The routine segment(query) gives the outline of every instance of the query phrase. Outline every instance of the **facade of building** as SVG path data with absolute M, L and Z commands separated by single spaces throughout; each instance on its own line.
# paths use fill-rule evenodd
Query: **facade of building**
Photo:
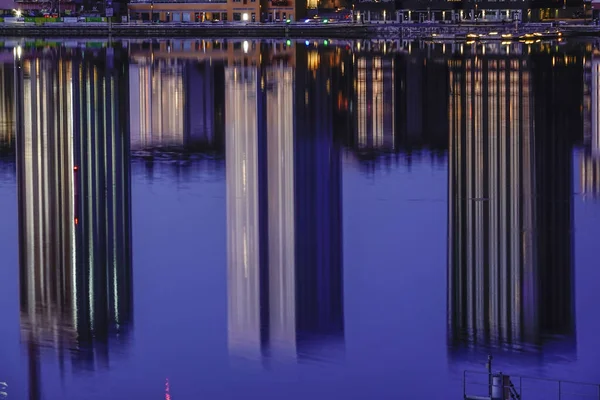
M 397 15 L 396 11 L 397 7 L 396 2 L 391 0 L 378 1 L 366 0 L 359 1 L 355 2 L 353 7 L 354 11 L 355 20 L 360 23 L 367 22 L 397 22 Z
M 128 7 L 129 16 L 130 20 L 170 22 L 202 22 L 211 23 L 218 22 L 222 23 L 237 22 L 276 22 L 295 21 L 306 16 L 306 2 L 294 0 L 183 0 L 179 1 L 159 0 L 132 0 Z
M 38 12 L 53 12 L 59 13 L 70 12 L 74 12 L 82 7 L 83 3 L 81 1 L 73 0 L 42 0 L 38 1 L 34 0 L 14 0 L 12 8 L 22 10 L 26 15 L 29 11 Z
M 589 2 L 582 0 L 529 0 L 516 2 L 509 0 L 405 0 L 385 1 L 361 0 L 355 3 L 355 14 L 357 22 L 397 22 L 402 23 L 449 22 L 510 22 L 519 21 L 524 22 L 548 20 L 559 18 L 583 18 L 591 8 Z
M 24 16 L 41 16 L 43 15 L 55 17 L 82 15 L 97 17 L 107 15 L 107 11 L 112 12 L 113 17 L 116 17 L 127 14 L 127 0 L 15 0 L 10 2 L 9 10 L 16 9 L 21 10 Z M 0 5 L 0 10 L 4 9 Z

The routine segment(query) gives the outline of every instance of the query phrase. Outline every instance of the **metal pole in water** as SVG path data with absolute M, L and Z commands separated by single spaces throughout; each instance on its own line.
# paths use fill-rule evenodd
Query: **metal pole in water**
M 503 400 L 505 399 L 504 392 L 504 378 L 502 373 L 501 372 L 498 374 L 493 376 L 493 383 L 491 399 L 496 400 Z
M 463 398 L 466 399 L 466 370 L 464 370 L 463 373 Z M 600 385 L 599 388 L 600 390 Z
M 489 397 L 492 398 L 492 383 L 493 385 L 492 376 L 492 361 L 493 357 L 490 355 L 488 355 L 488 360 L 486 364 L 486 365 L 488 372 L 488 387 Z

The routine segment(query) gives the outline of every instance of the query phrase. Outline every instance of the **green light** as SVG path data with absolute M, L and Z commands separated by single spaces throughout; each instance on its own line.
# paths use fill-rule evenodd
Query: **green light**
M 328 23 L 328 19 L 324 19 L 323 21 L 324 23 Z
M 325 39 L 323 43 L 326 47 L 328 45 L 328 41 L 326 40 Z
M 286 23 L 290 24 L 288 23 L 291 23 L 291 21 L 292 20 L 288 19 L 287 18 Z
M 291 40 L 287 40 L 286 43 L 287 46 L 291 46 Z

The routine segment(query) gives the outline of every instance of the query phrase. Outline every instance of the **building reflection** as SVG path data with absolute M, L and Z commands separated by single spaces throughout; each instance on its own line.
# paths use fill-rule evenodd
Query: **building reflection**
M 450 89 L 449 108 L 450 134 L 449 148 L 448 237 L 448 323 L 449 345 L 454 355 L 462 349 L 496 347 L 537 352 L 550 338 L 559 339 L 567 353 L 573 352 L 575 330 L 572 245 L 572 169 L 571 138 L 564 118 L 549 115 L 549 102 L 556 102 L 558 93 L 546 93 L 547 82 L 543 78 L 554 63 L 551 57 L 501 56 L 472 56 L 448 60 Z M 577 118 L 577 104 L 564 110 L 566 118 Z M 553 69 L 557 79 L 566 79 Z
M 131 146 L 132 150 L 158 146 L 184 146 L 184 90 L 183 67 L 182 63 L 161 61 L 156 63 L 140 64 L 130 63 L 130 93 L 132 126 L 131 139 Z
M 342 210 L 342 179 L 340 146 L 336 141 L 336 126 L 340 121 L 334 115 L 347 120 L 349 112 L 340 100 L 348 98 L 348 79 L 342 75 L 348 69 L 349 59 L 336 50 L 323 51 L 320 57 L 321 67 L 317 72 L 303 62 L 308 59 L 299 49 L 295 74 L 294 141 L 294 166 L 296 273 L 296 315 L 298 338 L 304 353 L 309 354 L 325 344 L 334 348 L 336 343 L 341 344 L 344 336 Z
M 164 147 L 184 148 L 191 150 L 208 150 L 223 151 L 224 98 L 218 89 L 224 86 L 223 65 L 198 64 L 188 61 L 176 59 L 167 60 L 159 59 L 153 61 L 141 59 L 139 62 L 130 64 L 130 97 L 132 126 L 131 139 L 131 150 L 150 149 Z
M 123 343 L 132 323 L 131 246 L 129 148 L 127 112 L 122 100 L 127 96 L 127 77 L 121 68 L 111 68 L 114 63 L 127 63 L 118 56 L 104 50 L 77 52 L 46 53 L 25 52 L 16 61 L 15 78 L 17 117 L 17 163 L 20 259 L 21 334 L 28 347 L 30 356 L 30 398 L 39 398 L 38 347 L 57 348 L 61 370 L 69 353 L 73 371 L 108 366 L 110 346 Z
M 591 118 L 591 123 L 590 134 L 584 138 L 584 149 L 580 157 L 580 169 L 581 191 L 584 198 L 597 198 L 600 194 L 600 56 L 596 53 L 592 55 L 591 66 L 591 97 L 591 108 L 590 112 Z
M 225 95 L 227 107 L 226 142 L 228 262 L 228 301 L 229 346 L 232 354 L 256 357 L 275 357 L 279 355 L 303 358 L 322 351 L 322 344 L 343 343 L 343 311 L 341 219 L 341 177 L 339 148 L 334 145 L 331 117 L 311 94 L 324 83 L 319 79 L 310 82 L 311 70 L 303 68 L 294 69 L 294 63 L 305 63 L 306 58 L 298 55 L 302 50 L 280 48 L 279 56 L 275 57 L 276 48 L 263 49 L 263 59 L 269 60 L 256 66 L 227 66 L 225 73 Z
M 438 152 L 444 159 L 448 141 L 447 100 L 447 68 L 445 60 L 430 58 L 427 53 L 404 54 L 392 51 L 394 44 L 385 42 L 357 42 L 350 72 L 354 77 L 350 98 L 350 107 L 353 118 L 350 129 L 353 137 L 345 139 L 345 143 L 361 163 L 369 168 L 373 168 L 380 163 L 388 164 L 390 160 L 402 160 L 410 165 L 414 155 L 424 148 L 433 153 Z
M 359 151 L 373 149 L 381 151 L 394 151 L 397 144 L 395 138 L 394 100 L 395 96 L 394 57 L 370 56 L 363 55 L 358 57 L 355 71 L 356 99 L 357 110 L 356 115 L 356 135 L 355 144 Z
M 255 41 L 229 40 L 220 40 L 173 40 L 158 42 L 132 43 L 130 47 L 130 100 L 132 127 L 131 136 L 131 147 L 134 151 L 144 149 L 167 148 L 198 152 L 205 152 L 221 155 L 224 151 L 225 125 L 225 67 L 233 64 L 256 65 L 260 55 L 260 44 Z
M 421 149 L 427 149 L 431 151 L 446 151 L 448 147 L 448 76 L 446 58 L 439 58 L 429 57 L 427 53 L 415 52 L 414 54 L 399 56 L 395 62 L 395 71 L 396 91 L 394 108 L 396 109 L 396 137 L 397 147 L 408 155 Z
M 14 114 L 14 64 L 12 52 L 1 51 L 0 54 L 0 156 L 13 151 L 14 147 L 14 131 L 15 127 Z
M 130 96 L 132 125 L 140 127 L 132 131 L 132 150 L 144 149 L 143 156 L 148 157 L 147 150 L 162 147 L 192 149 L 194 143 L 204 143 L 200 150 L 220 154 L 224 147 L 226 124 L 229 120 L 224 87 L 226 67 L 253 67 L 281 62 L 297 66 L 296 71 L 309 71 L 305 79 L 312 81 L 318 80 L 323 84 L 304 87 L 303 96 L 295 96 L 295 102 L 305 103 L 308 96 L 318 105 L 310 119 L 332 127 L 335 140 L 344 143 L 361 162 L 384 159 L 384 155 L 398 155 L 424 149 L 447 150 L 447 83 L 445 62 L 438 60 L 430 61 L 425 54 L 417 53 L 412 56 L 399 53 L 396 44 L 361 45 L 355 53 L 341 43 L 331 46 L 328 41 L 264 41 L 218 39 L 212 40 L 173 39 L 166 41 L 144 41 L 130 43 L 131 71 Z M 288 50 L 291 46 L 297 50 L 292 54 Z M 427 103 L 428 113 L 422 112 Z M 436 118 L 428 117 L 433 112 Z
M 581 191 L 584 199 L 590 199 L 588 198 L 597 199 L 600 195 L 600 158 L 592 155 L 590 151 L 586 150 L 580 155 L 580 181 Z

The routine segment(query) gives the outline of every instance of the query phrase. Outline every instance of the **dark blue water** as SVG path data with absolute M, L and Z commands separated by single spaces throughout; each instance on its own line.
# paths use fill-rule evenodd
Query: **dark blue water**
M 592 54 L 593 43 L 486 45 L 383 43 L 215 42 L 195 41 L 100 43 L 27 45 L 24 40 L 5 49 L 0 108 L 0 243 L 1 265 L 0 382 L 6 382 L 8 399 L 245 398 L 462 398 L 464 369 L 484 372 L 488 354 L 493 354 L 493 369 L 507 374 L 600 383 L 600 346 L 597 341 L 600 270 L 596 250 L 600 226 L 600 133 L 597 122 L 599 62 Z M 532 398 L 558 398 L 555 383 L 525 382 Z M 578 392 L 597 399 L 597 386 L 563 389 L 563 400 Z M 472 394 L 485 394 L 486 387 L 471 385 Z

